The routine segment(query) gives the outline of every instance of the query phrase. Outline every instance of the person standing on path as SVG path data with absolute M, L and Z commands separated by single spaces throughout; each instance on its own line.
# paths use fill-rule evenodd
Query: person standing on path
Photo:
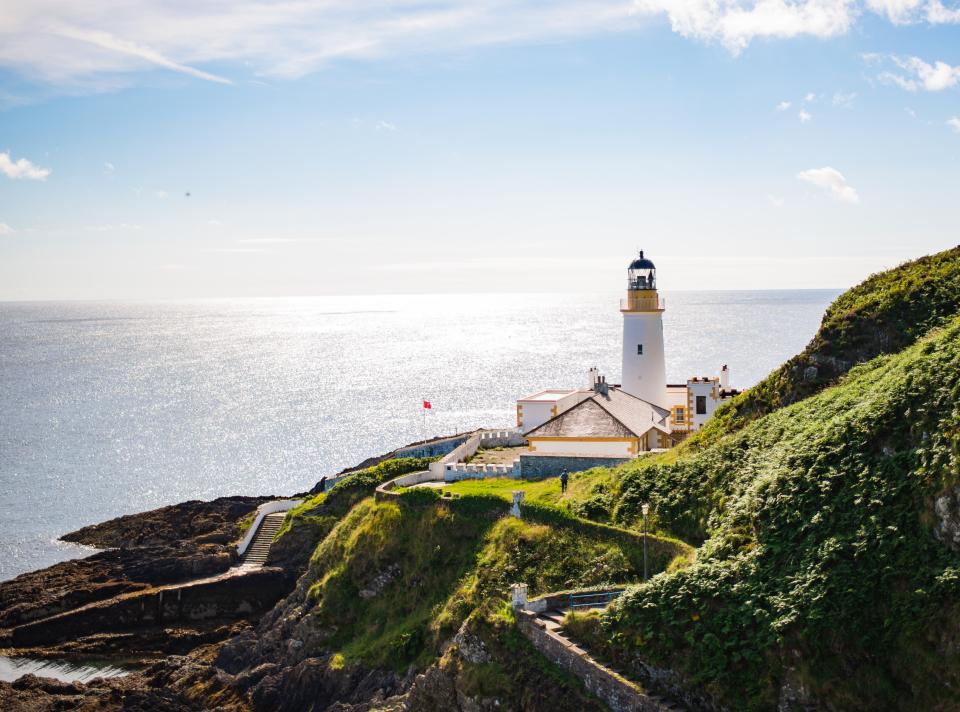
M 569 476 L 566 470 L 563 470 L 559 477 L 561 485 L 561 493 L 565 493 L 567 490 Z

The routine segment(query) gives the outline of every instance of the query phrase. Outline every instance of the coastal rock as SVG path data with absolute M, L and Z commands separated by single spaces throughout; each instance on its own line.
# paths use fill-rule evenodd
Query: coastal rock
M 936 498 L 934 502 L 934 510 L 937 517 L 937 523 L 934 528 L 934 536 L 939 541 L 955 551 L 960 551 L 960 485 L 948 490 Z
M 102 523 L 89 526 L 62 536 L 63 540 L 100 548 L 123 548 L 133 546 L 146 546 L 169 545 L 189 539 L 203 538 L 199 543 L 228 543 L 240 537 L 240 520 L 251 513 L 261 504 L 276 497 L 223 497 L 208 502 L 200 501 L 190 501 L 136 514 L 122 516 Z
M 376 597 L 380 592 L 400 575 L 401 569 L 399 565 L 394 563 L 378 574 L 363 588 L 359 592 L 359 596 L 364 599 L 370 599 Z

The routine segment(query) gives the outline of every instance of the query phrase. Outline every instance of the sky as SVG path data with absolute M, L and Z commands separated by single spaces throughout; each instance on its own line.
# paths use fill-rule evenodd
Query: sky
M 0 11 L 0 300 L 69 299 L 161 299 L 452 292 L 613 291 L 623 288 L 626 265 L 639 248 L 656 262 L 661 289 L 843 288 L 907 259 L 956 246 L 960 182 L 960 5 L 938 0 L 597 0 L 586 2 L 523 0 L 346 0 L 261 2 L 242 0 L 5 0 Z

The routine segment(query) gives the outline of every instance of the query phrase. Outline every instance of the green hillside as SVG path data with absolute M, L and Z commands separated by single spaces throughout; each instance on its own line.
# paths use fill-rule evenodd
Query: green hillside
M 934 327 L 944 324 L 960 311 L 960 246 L 909 262 L 894 269 L 876 274 L 838 297 L 825 313 L 819 330 L 805 350 L 717 412 L 697 440 L 704 441 L 731 431 L 756 418 L 809 396 L 834 383 L 852 367 L 882 354 L 895 353 L 910 345 Z
M 941 523 L 934 506 L 935 497 L 960 485 L 960 318 L 898 354 L 883 356 L 851 370 L 839 385 L 753 421 L 736 433 L 669 455 L 673 462 L 645 461 L 624 469 L 614 515 L 625 519 L 639 501 L 652 501 L 658 527 L 674 534 L 705 541 L 694 564 L 629 591 L 603 618 L 594 643 L 622 665 L 641 672 L 640 660 L 680 672 L 687 683 L 704 689 L 733 709 L 772 709 L 791 684 L 830 709 L 955 710 L 960 676 L 960 553 L 934 536 Z

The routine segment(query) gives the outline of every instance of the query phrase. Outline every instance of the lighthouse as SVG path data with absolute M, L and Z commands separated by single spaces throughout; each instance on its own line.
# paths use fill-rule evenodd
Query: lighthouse
M 656 289 L 656 267 L 640 250 L 639 257 L 632 261 L 628 268 L 627 297 L 621 301 L 620 309 L 623 316 L 622 390 L 652 404 L 660 406 L 667 404 L 667 395 L 662 315 L 665 306 Z

